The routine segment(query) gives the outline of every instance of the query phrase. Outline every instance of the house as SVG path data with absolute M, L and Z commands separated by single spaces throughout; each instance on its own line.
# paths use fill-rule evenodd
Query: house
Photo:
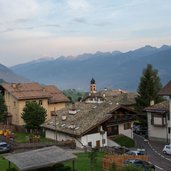
M 153 140 L 167 142 L 169 141 L 169 136 L 170 132 L 169 123 L 170 119 L 169 114 L 169 103 L 168 101 L 164 101 L 157 104 L 155 104 L 144 109 L 147 113 L 148 127 L 148 138 L 151 140 Z
M 127 94 L 122 94 L 118 97 L 107 99 L 102 103 L 93 103 L 79 102 L 66 107 L 56 112 L 56 116 L 43 124 L 42 126 L 44 129 L 46 138 L 53 139 L 59 141 L 71 140 L 75 140 L 76 146 L 82 148 L 86 146 L 97 147 L 110 146 L 114 145 L 110 138 L 117 135 L 122 134 L 127 136 L 133 138 L 132 130 L 134 118 L 135 118 L 136 112 L 128 107 L 126 107 L 133 103 L 136 101 L 131 101 L 129 97 L 129 93 Z
M 29 101 L 35 101 L 44 107 L 47 111 L 47 120 L 51 119 L 51 114 L 55 111 L 65 107 L 66 103 L 69 102 L 68 98 L 56 87 L 52 85 L 45 86 L 41 85 L 38 83 L 33 82 L 31 83 L 2 83 L 0 86 L 0 91 L 1 93 L 4 97 L 5 103 L 7 107 L 8 111 L 8 116 L 11 118 L 7 121 L 11 124 L 17 127 L 17 128 L 21 128 L 24 124 L 24 122 L 21 117 L 21 113 L 22 113 L 26 103 Z
M 171 114 L 171 81 L 170 81 L 159 91 L 159 95 L 163 96 L 167 96 L 169 97 L 167 101 L 164 101 L 160 103 L 152 105 L 144 109 L 147 113 L 148 125 L 148 133 L 149 139 L 153 140 L 157 140 L 167 142 L 171 142 L 171 120 L 170 122 Z
M 169 116 L 168 129 L 169 139 L 170 141 L 169 141 L 171 145 L 171 121 L 170 122 L 171 114 L 171 79 L 161 90 L 159 93 L 161 96 L 167 96 L 169 100 Z

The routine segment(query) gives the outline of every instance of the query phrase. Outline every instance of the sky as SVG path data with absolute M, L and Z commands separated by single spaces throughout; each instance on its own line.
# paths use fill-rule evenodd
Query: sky
M 84 53 L 94 53 L 98 51 L 107 52 L 111 52 L 117 50 L 124 52 L 148 45 L 159 47 L 164 44 L 171 45 L 171 0 L 0 0 L 0 64 L 7 66 L 11 66 L 42 58 L 52 57 L 56 58 L 60 56 L 75 56 Z

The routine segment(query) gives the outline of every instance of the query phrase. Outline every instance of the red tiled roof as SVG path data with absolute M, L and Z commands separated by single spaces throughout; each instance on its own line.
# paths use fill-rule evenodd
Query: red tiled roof
M 47 92 L 50 92 L 48 93 L 52 96 L 49 98 L 49 103 L 62 102 L 69 102 L 69 99 L 56 87 L 52 85 L 49 85 L 44 87 Z
M 20 100 L 33 99 L 40 98 L 44 99 L 42 98 L 50 99 L 48 100 L 52 103 L 59 102 L 67 102 L 68 100 L 66 96 L 58 89 L 54 86 L 41 86 L 40 84 L 36 83 L 32 82 L 34 83 L 11 83 L 13 84 L 5 83 L 1 84 L 1 86 L 13 96 L 17 99 Z

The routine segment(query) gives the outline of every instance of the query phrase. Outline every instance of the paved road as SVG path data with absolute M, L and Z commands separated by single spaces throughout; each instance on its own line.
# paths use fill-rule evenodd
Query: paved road
M 161 149 L 159 152 L 154 149 L 152 145 L 151 147 L 151 143 L 147 141 L 142 137 L 138 135 L 134 134 L 134 140 L 135 138 L 137 148 L 143 148 L 147 151 L 146 152 L 149 157 L 149 161 L 155 165 L 156 167 L 156 171 L 171 171 L 171 159 L 169 155 L 169 157 L 167 156 L 162 156 L 164 155 L 160 153 Z

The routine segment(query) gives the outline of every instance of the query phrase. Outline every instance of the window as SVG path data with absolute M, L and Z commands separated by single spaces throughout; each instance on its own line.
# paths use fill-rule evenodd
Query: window
M 111 127 L 107 127 L 107 131 L 108 133 L 112 133 L 112 128 Z
M 116 126 L 111 126 L 107 127 L 107 135 L 118 135 L 119 131 L 118 133 L 118 125 L 114 125 Z
M 102 139 L 102 144 L 105 144 L 106 140 L 105 142 L 105 139 Z
M 169 130 L 171 130 L 169 126 L 168 131 L 169 135 L 171 131 Z
M 166 124 L 166 116 L 165 116 L 161 114 L 152 113 L 151 116 L 151 124 L 155 126 L 165 126 Z
M 92 142 L 88 142 L 88 146 L 91 147 L 92 147 Z
M 170 114 L 167 115 L 168 119 L 169 121 L 170 119 Z
M 127 123 L 125 123 L 124 126 L 124 130 L 131 129 L 131 123 L 129 122 Z

